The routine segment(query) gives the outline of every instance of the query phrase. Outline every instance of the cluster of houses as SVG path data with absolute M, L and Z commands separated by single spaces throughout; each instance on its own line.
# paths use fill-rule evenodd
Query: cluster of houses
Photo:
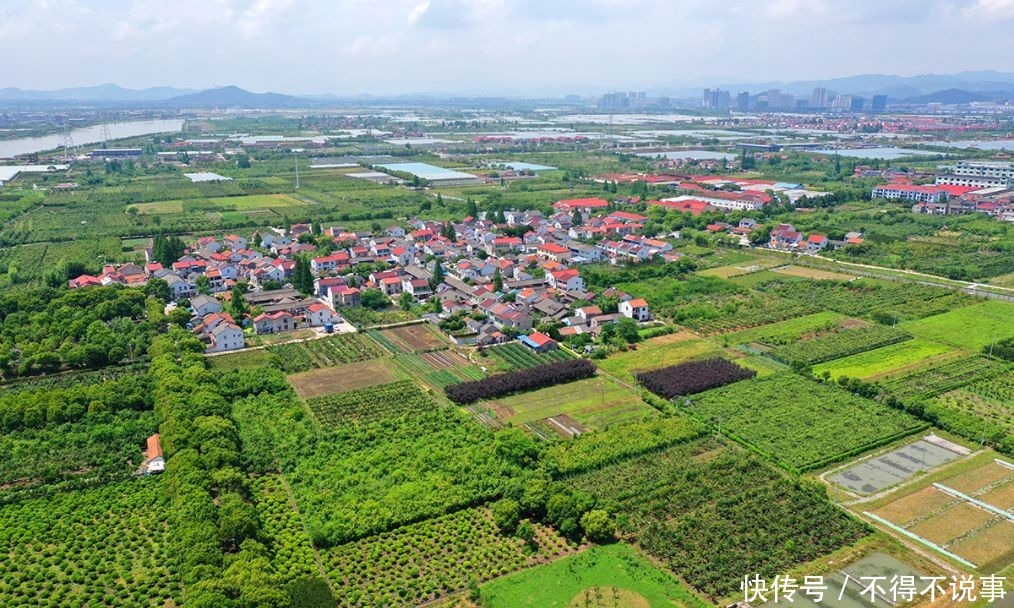
M 982 213 L 1002 221 L 1014 222 L 1014 164 L 1006 154 L 999 153 L 991 160 L 979 160 L 961 161 L 953 165 L 939 166 L 939 173 L 919 172 L 906 173 L 885 172 L 877 176 L 887 179 L 888 183 L 873 188 L 871 197 L 893 200 L 901 200 L 913 202 L 912 213 L 935 215 L 960 215 L 968 213 Z M 934 180 L 934 184 L 918 183 L 913 180 L 927 181 Z
M 565 334 L 598 333 L 604 325 L 625 316 L 642 322 L 651 319 L 647 303 L 617 292 L 620 310 L 608 315 L 590 304 L 598 295 L 587 290 L 579 267 L 591 262 L 628 263 L 660 258 L 679 259 L 669 243 L 639 234 L 648 218 L 631 212 L 610 210 L 609 202 L 602 199 L 575 199 L 558 201 L 549 217 L 537 211 L 505 211 L 501 223 L 472 216 L 451 224 L 415 219 L 406 227 L 393 226 L 378 234 L 350 231 L 338 226 L 320 230 L 315 243 L 325 240 L 326 248 L 300 241 L 300 235 L 313 233 L 310 224 L 299 224 L 254 235 L 250 241 L 241 236 L 201 237 L 167 268 L 153 259 L 149 250 L 146 264 L 107 265 L 98 276 L 83 275 L 69 281 L 70 288 L 104 285 L 142 286 L 156 278 L 165 281 L 175 302 L 188 302 L 194 332 L 206 342 L 209 353 L 244 348 L 244 326 L 259 334 L 286 332 L 302 327 L 323 327 L 343 321 L 338 309 L 360 306 L 366 290 L 377 290 L 396 304 L 408 294 L 415 301 L 429 304 L 437 320 L 466 312 L 471 335 L 464 340 L 481 344 L 502 341 L 515 334 L 529 331 L 537 321 L 548 320 L 562 324 Z M 248 319 L 235 319 L 225 310 L 235 284 L 247 283 L 246 303 L 260 313 Z M 308 297 L 290 287 L 298 255 L 308 255 L 315 291 Z M 372 272 L 356 273 L 359 264 L 371 264 Z
M 864 241 L 862 233 L 853 231 L 846 234 L 844 240 L 833 240 L 822 234 L 814 233 L 807 236 L 798 231 L 792 224 L 781 223 L 771 230 L 768 247 L 775 249 L 797 251 L 815 254 L 827 249 L 837 250 L 849 245 L 861 245 Z

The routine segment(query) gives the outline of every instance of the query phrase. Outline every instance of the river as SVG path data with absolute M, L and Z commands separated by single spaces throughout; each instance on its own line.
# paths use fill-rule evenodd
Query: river
M 158 133 L 181 132 L 184 119 L 160 119 L 152 120 L 106 123 L 109 133 L 109 140 L 140 136 Z M 30 137 L 7 140 L 0 140 L 0 158 L 11 158 L 18 155 L 36 153 L 61 147 L 64 142 L 64 132 L 37 137 Z M 103 142 L 102 124 L 87 127 L 75 128 L 70 131 L 74 144 L 79 146 Z

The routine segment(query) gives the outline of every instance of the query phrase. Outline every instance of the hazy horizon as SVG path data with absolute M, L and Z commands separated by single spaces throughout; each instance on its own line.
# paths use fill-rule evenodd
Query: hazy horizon
M 377 95 L 424 93 L 509 95 L 583 93 L 616 89 L 655 90 L 749 82 L 819 80 L 867 74 L 918 75 L 987 70 L 1014 71 L 1014 46 L 1008 33 L 1014 22 L 1014 0 L 859 0 L 848 4 L 823 0 L 776 0 L 762 4 L 741 0 L 716 5 L 699 0 L 561 0 L 539 3 L 532 0 L 338 0 L 326 4 L 307 0 L 179 0 L 170 5 L 154 0 L 11 0 L 0 6 L 0 52 L 22 60 L 8 62 L 2 86 L 47 90 L 112 83 L 134 89 L 162 86 L 201 89 L 234 84 L 248 90 L 294 94 Z

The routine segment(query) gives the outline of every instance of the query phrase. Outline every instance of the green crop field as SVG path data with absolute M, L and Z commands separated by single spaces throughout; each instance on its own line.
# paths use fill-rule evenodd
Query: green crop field
M 756 327 L 741 331 L 715 336 L 714 340 L 730 344 L 745 344 L 756 342 L 772 345 L 782 344 L 795 341 L 807 333 L 832 327 L 845 317 L 839 313 L 828 311 L 816 313 Z
M 654 416 L 657 412 L 642 401 L 637 394 L 605 378 L 596 377 L 516 395 L 490 402 L 479 403 L 479 407 L 490 408 L 506 422 L 516 425 L 566 413 L 587 428 L 600 428 L 606 423 L 612 424 Z
M 916 336 L 962 348 L 977 350 L 987 346 L 992 342 L 1014 335 L 1014 303 L 992 300 L 918 320 L 904 323 L 900 327 Z
M 781 374 L 739 382 L 700 394 L 693 398 L 689 410 L 692 414 L 721 428 L 723 432 L 753 448 L 791 470 L 804 471 L 823 467 L 924 427 L 923 423 L 909 415 L 872 400 L 859 397 L 835 386 L 803 379 L 799 375 L 787 372 Z
M 819 376 L 826 370 L 836 379 L 842 376 L 864 379 L 868 379 L 902 370 L 911 366 L 924 364 L 927 359 L 948 353 L 951 349 L 945 344 L 920 338 L 895 344 L 815 365 L 812 370 Z
M 13 607 L 51 605 L 58 606 L 102 606 L 112 608 L 162 607 L 179 595 L 179 583 L 170 570 L 174 562 L 167 543 L 166 514 L 169 504 L 159 479 L 146 479 L 113 483 L 100 488 L 63 493 L 0 507 L 0 582 L 0 606 Z M 48 602 L 39 603 L 43 596 Z
M 284 194 L 268 194 L 266 195 L 252 195 L 229 197 L 218 197 L 203 199 L 171 200 L 137 204 L 133 206 L 139 214 L 145 215 L 162 214 L 176 214 L 201 211 L 250 211 L 279 209 L 284 210 L 294 207 L 306 207 L 307 203 L 290 195 Z
M 708 604 L 693 594 L 670 574 L 658 569 L 631 547 L 623 544 L 616 544 L 608 546 L 595 547 L 579 554 L 491 582 L 481 587 L 480 594 L 484 604 L 493 608 L 567 608 L 575 606 L 665 608 L 680 606 L 684 608 L 705 608 Z
M 646 371 L 705 357 L 720 349 L 717 344 L 687 333 L 664 336 L 647 340 L 636 345 L 636 349 L 625 352 L 617 353 L 597 362 L 600 368 L 624 381 L 632 382 L 634 374 L 639 371 Z

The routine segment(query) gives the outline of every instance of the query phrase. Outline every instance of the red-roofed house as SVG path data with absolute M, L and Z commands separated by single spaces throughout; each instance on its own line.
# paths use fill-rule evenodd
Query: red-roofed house
M 607 208 L 609 204 L 606 200 L 598 198 L 581 198 L 579 199 L 567 199 L 561 200 L 553 204 L 555 210 L 569 213 L 579 209 L 582 213 L 589 213 L 594 210 Z
M 85 274 L 68 281 L 68 289 L 75 289 L 90 286 L 101 286 L 102 282 L 99 278 L 92 275 Z
M 827 237 L 819 234 L 811 234 L 807 240 L 807 251 L 818 251 L 827 248 L 829 241 Z
M 618 309 L 620 313 L 626 317 L 631 318 L 637 321 L 642 322 L 650 320 L 651 316 L 647 300 L 640 298 L 625 301 L 621 301 Z
M 290 313 L 283 311 L 272 313 L 262 313 L 253 320 L 256 334 L 268 334 L 294 330 L 296 326 L 294 317 Z
M 584 281 L 577 270 L 572 269 L 560 270 L 548 273 L 548 283 L 554 288 L 564 291 L 583 291 L 585 287 Z
M 359 306 L 361 293 L 359 289 L 345 285 L 337 285 L 328 288 L 328 298 L 333 306 Z
M 540 332 L 534 332 L 528 335 L 520 337 L 520 341 L 534 351 L 541 353 L 556 349 L 558 346 L 557 342 L 547 335 Z
M 558 262 L 564 262 L 570 259 L 571 255 L 571 251 L 567 248 L 555 243 L 546 243 L 538 247 L 538 255 L 546 259 L 549 259 Z
M 160 442 L 160 435 L 157 433 L 148 438 L 146 443 L 145 460 L 144 470 L 145 474 L 159 473 L 165 470 L 165 460 L 163 451 Z
M 327 324 L 336 322 L 340 319 L 335 311 L 325 304 L 319 302 L 309 306 L 306 311 L 304 316 L 307 323 L 313 327 L 319 327 Z

